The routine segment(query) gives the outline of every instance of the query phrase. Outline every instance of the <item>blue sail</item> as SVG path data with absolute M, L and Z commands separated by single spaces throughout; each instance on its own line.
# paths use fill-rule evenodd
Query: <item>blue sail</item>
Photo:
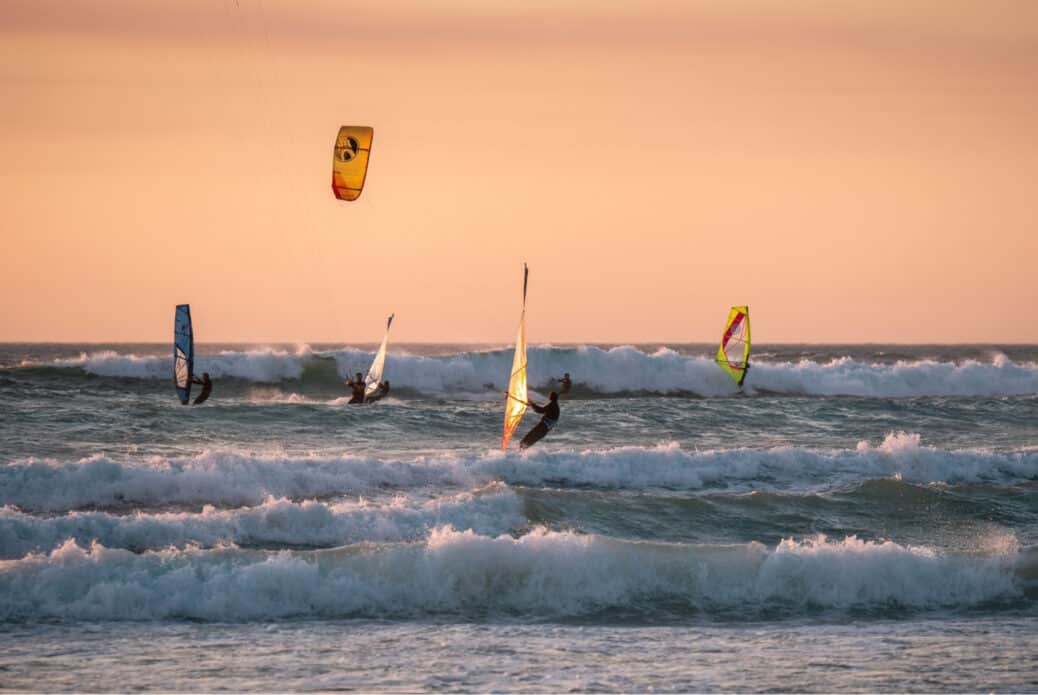
M 187 405 L 190 399 L 190 394 L 193 375 L 194 349 L 193 331 L 189 304 L 184 304 L 176 306 L 174 332 L 174 378 L 177 394 L 182 404 Z

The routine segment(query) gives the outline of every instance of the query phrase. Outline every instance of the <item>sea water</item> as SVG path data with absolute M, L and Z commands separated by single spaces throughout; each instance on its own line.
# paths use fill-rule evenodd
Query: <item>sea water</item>
M 532 399 L 542 401 L 565 371 L 575 380 L 556 428 L 528 453 L 499 449 L 511 351 L 500 346 L 392 345 L 385 367 L 392 393 L 377 405 L 350 406 L 343 376 L 367 369 L 375 346 L 199 345 L 195 370 L 212 374 L 214 394 L 203 407 L 181 407 L 173 387 L 171 346 L 6 344 L 0 355 L 0 688 L 19 690 L 293 690 L 304 689 L 534 691 L 838 690 L 1036 691 L 1038 681 L 1038 346 L 760 346 L 742 392 L 716 365 L 708 345 L 538 346 L 528 352 Z M 516 439 L 537 422 L 531 410 Z

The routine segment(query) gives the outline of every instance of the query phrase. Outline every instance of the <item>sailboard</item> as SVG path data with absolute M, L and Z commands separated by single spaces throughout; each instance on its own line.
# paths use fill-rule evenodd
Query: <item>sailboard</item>
M 365 181 L 373 138 L 373 128 L 365 126 L 340 126 L 333 151 L 332 176 L 332 189 L 337 200 L 354 201 L 361 195 Z
M 501 446 L 502 450 L 506 449 L 509 441 L 519 424 L 527 408 L 528 395 L 527 390 L 527 367 L 525 321 L 525 304 L 527 291 L 528 269 L 524 262 L 524 272 L 522 302 L 522 307 L 505 406 L 503 436 Z
M 189 304 L 176 305 L 175 315 L 173 349 L 174 365 L 174 381 L 178 397 L 183 405 L 189 404 L 193 373 L 194 349 L 193 330 Z
M 746 377 L 749 366 L 749 360 L 751 348 L 751 338 L 748 306 L 736 306 L 731 308 L 718 350 L 716 360 L 719 366 L 741 387 Z
M 365 397 L 371 396 L 378 389 L 379 385 L 382 381 L 387 348 L 389 331 L 395 314 L 391 314 L 388 318 L 383 339 L 379 348 L 365 378 Z

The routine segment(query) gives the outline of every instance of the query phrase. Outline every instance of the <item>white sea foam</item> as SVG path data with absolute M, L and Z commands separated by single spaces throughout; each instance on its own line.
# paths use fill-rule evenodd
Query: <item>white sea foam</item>
M 1000 353 L 994 353 L 989 361 L 967 360 L 956 362 L 923 360 L 877 363 L 845 357 L 824 362 L 805 360 L 797 362 L 755 361 L 746 381 L 746 392 L 762 391 L 794 395 L 841 395 L 869 397 L 1024 395 L 1038 393 L 1038 364 L 1013 362 Z M 611 394 L 627 392 L 688 393 L 709 397 L 735 395 L 737 387 L 708 357 L 685 356 L 666 348 L 649 353 L 630 347 L 601 348 L 595 347 L 568 348 L 534 347 L 528 353 L 531 384 L 541 389 L 553 386 L 552 380 L 569 371 L 584 394 Z M 389 352 L 385 373 L 395 387 L 427 394 L 497 394 L 504 386 L 513 356 L 506 349 L 431 357 Z M 306 370 L 320 359 L 335 359 L 336 379 L 359 370 L 365 370 L 374 353 L 350 348 L 316 355 L 304 346 L 294 352 L 266 349 L 197 356 L 196 371 L 207 371 L 217 378 L 231 377 L 264 383 L 308 379 Z M 168 379 L 172 368 L 171 358 L 124 355 L 107 350 L 56 361 L 55 366 L 77 367 L 99 376 Z M 311 378 L 324 379 L 331 375 L 321 372 Z
M 496 535 L 525 525 L 517 495 L 497 485 L 475 493 L 466 493 L 415 503 L 401 495 L 382 505 L 362 499 L 349 502 L 327 503 L 311 500 L 300 502 L 271 498 L 254 507 L 221 510 L 207 505 L 200 513 L 184 512 L 135 513 L 127 516 L 100 512 L 72 512 L 59 516 L 33 516 L 9 507 L 0 508 L 0 559 L 18 558 L 32 552 L 48 552 L 71 538 L 84 547 L 95 541 L 109 548 L 124 548 L 136 551 L 193 545 L 210 547 L 222 544 L 265 546 L 277 545 L 327 547 L 357 543 L 411 540 L 424 537 L 430 529 L 442 525 Z
M 385 486 L 403 488 L 437 484 L 455 485 L 460 477 L 454 466 L 438 466 L 412 462 L 389 462 L 371 458 L 351 456 L 331 457 L 309 456 L 305 457 L 259 456 L 223 451 L 209 451 L 196 456 L 170 459 L 153 457 L 131 462 L 117 462 L 101 456 L 94 456 L 68 463 L 32 459 L 0 467 L 0 503 L 38 511 L 51 511 L 91 506 L 118 507 L 129 505 L 152 507 L 207 503 L 236 506 L 261 504 L 267 497 L 305 499 L 358 493 Z
M 360 547 L 314 552 L 173 549 L 136 554 L 95 544 L 85 549 L 70 541 L 50 553 L 0 562 L 0 620 L 50 619 L 133 620 L 188 618 L 211 621 L 265 620 L 288 617 L 376 616 L 389 617 L 435 614 L 574 616 L 602 610 L 720 612 L 751 616 L 785 610 L 966 608 L 991 601 L 1018 599 L 1022 593 L 1016 572 L 1021 552 L 995 552 L 983 557 L 945 556 L 932 549 L 848 538 L 838 542 L 821 536 L 803 541 L 786 540 L 770 550 L 757 543 L 728 547 L 652 544 L 537 530 L 516 539 L 508 535 L 490 536 L 444 527 L 432 530 L 424 542 L 374 548 Z
M 899 478 L 913 483 L 999 483 L 1038 479 L 1038 451 L 996 452 L 939 449 L 922 445 L 917 434 L 893 433 L 876 447 L 864 441 L 851 451 L 793 447 L 688 451 L 675 444 L 580 451 L 534 450 L 525 454 L 493 452 L 467 456 L 445 455 L 397 462 L 362 456 L 277 456 L 215 450 L 183 459 L 154 457 L 125 463 L 98 456 L 68 463 L 46 460 L 14 461 L 0 468 L 0 503 L 34 511 L 53 511 L 92 507 L 157 507 L 188 504 L 257 505 L 270 496 L 295 500 L 353 494 L 389 487 L 402 489 L 445 485 L 469 489 L 495 481 L 532 486 L 557 485 L 645 490 L 754 489 L 813 489 L 877 478 Z
M 997 354 L 987 363 L 971 359 L 956 363 L 930 360 L 900 361 L 893 364 L 878 364 L 845 358 L 835 359 L 825 364 L 805 360 L 797 363 L 761 363 L 752 368 L 747 381 L 752 387 L 778 393 L 814 395 L 843 395 L 869 397 L 960 396 L 1020 395 L 1038 393 L 1038 364 L 1015 364 L 1003 355 Z
M 315 404 L 328 403 L 326 401 L 308 398 L 301 394 L 293 392 L 286 392 L 273 387 L 258 387 L 249 389 L 246 398 L 250 403 L 261 404 Z
M 793 395 L 844 395 L 868 397 L 958 396 L 1016 395 L 1038 393 L 1038 364 L 1015 364 L 1000 352 L 987 361 L 940 362 L 931 360 L 901 361 L 891 364 L 866 362 L 845 357 L 821 363 L 812 361 L 788 362 L 755 361 L 744 385 L 750 394 L 756 390 Z M 649 354 L 630 346 L 605 349 L 594 347 L 568 348 L 534 347 L 528 351 L 528 369 L 532 386 L 547 388 L 565 372 L 572 373 L 579 387 L 602 395 L 629 392 L 690 393 L 707 397 L 732 395 L 739 392 L 732 380 L 719 369 L 713 359 L 682 355 L 665 347 Z M 428 393 L 459 391 L 479 392 L 491 384 L 496 396 L 509 372 L 512 356 L 508 351 L 494 351 L 442 357 L 389 356 L 386 367 L 395 384 Z M 368 353 L 347 350 L 334 353 L 342 374 L 369 358 Z
M 262 349 L 243 351 L 223 351 L 217 354 L 198 355 L 195 361 L 196 373 L 208 372 L 215 378 L 229 377 L 258 382 L 271 383 L 289 379 L 298 379 L 302 376 L 305 362 L 311 355 L 309 348 L 303 346 L 293 353 L 280 350 Z M 155 379 L 170 379 L 172 372 L 172 357 L 139 356 L 132 354 L 125 355 L 109 350 L 82 354 L 75 358 L 65 358 L 54 361 L 55 366 L 80 367 L 88 373 L 108 377 Z
M 320 406 L 340 406 L 349 404 L 352 395 L 346 395 L 333 398 L 323 398 L 313 397 L 291 391 L 287 392 L 274 387 L 251 387 L 244 398 L 250 403 L 260 405 L 294 405 L 298 404 Z M 390 395 L 378 400 L 378 407 L 383 407 L 388 405 L 397 406 L 407 403 Z

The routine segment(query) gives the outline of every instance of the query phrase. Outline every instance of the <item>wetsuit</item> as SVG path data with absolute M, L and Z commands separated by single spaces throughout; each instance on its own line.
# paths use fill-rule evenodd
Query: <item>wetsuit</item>
M 533 404 L 530 406 L 538 413 L 543 415 L 540 422 L 524 436 L 520 443 L 520 449 L 524 449 L 530 447 L 546 435 L 557 424 L 560 414 L 559 407 L 557 401 L 550 401 L 544 406 L 540 406 Z
M 197 378 L 193 378 L 193 383 L 201 385 L 202 389 L 200 393 L 193 402 L 192 405 L 199 405 L 206 401 L 209 397 L 212 391 L 212 383 L 211 379 L 198 380 Z
M 362 380 L 356 381 L 350 380 L 346 382 L 351 388 L 352 397 L 348 402 L 350 404 L 360 404 L 364 403 L 366 386 L 365 382 Z
M 372 395 L 367 397 L 365 401 L 367 403 L 371 403 L 375 402 L 379 400 L 389 393 L 389 386 L 384 383 L 380 383 L 379 387 Z
M 572 382 L 571 378 L 567 377 L 563 377 L 560 381 L 561 387 L 559 395 L 564 395 L 569 393 L 572 387 Z

